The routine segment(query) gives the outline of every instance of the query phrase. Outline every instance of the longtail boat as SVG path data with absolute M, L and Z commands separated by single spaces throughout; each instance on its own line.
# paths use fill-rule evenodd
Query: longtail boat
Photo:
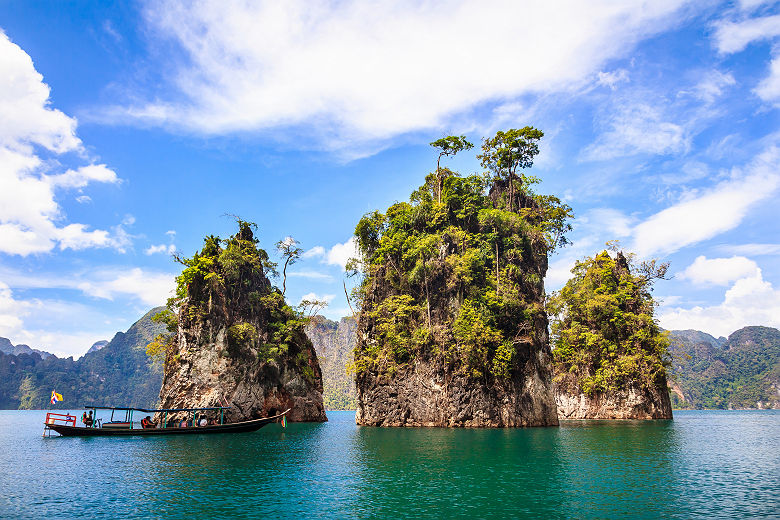
M 140 435 L 173 435 L 252 432 L 270 423 L 279 422 L 286 424 L 286 415 L 290 409 L 272 416 L 244 421 L 229 423 L 224 423 L 224 412 L 228 407 L 161 409 L 150 409 L 123 407 L 102 407 L 88 406 L 84 408 L 93 411 L 94 416 L 92 425 L 76 426 L 76 416 L 68 414 L 47 413 L 44 425 L 44 437 L 53 430 L 63 436 L 117 436 Z M 215 414 L 219 411 L 219 423 L 214 421 L 201 426 L 197 426 L 197 420 L 189 421 L 184 420 L 180 426 L 168 425 L 167 414 L 178 412 L 192 412 L 194 420 L 197 413 L 208 413 Z M 133 420 L 133 412 L 162 414 L 161 424 L 150 427 L 135 427 Z M 111 420 L 105 421 L 97 418 L 97 410 L 111 410 Z M 114 415 L 117 411 L 124 412 L 124 420 L 114 420 Z

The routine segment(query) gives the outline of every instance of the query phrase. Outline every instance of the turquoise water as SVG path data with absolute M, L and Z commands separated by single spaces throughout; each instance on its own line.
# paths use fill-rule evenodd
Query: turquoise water
M 292 424 L 284 431 L 278 423 L 249 434 L 145 438 L 41 438 L 44 412 L 0 411 L 0 518 L 85 517 L 166 518 L 223 517 L 420 518 L 485 517 L 592 518 L 780 518 L 780 411 L 726 412 L 676 412 L 674 422 L 567 422 L 559 428 L 485 430 L 360 428 L 354 425 L 354 412 L 331 412 L 326 424 Z

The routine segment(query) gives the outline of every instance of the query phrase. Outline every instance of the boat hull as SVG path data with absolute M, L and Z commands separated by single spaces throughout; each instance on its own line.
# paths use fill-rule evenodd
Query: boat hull
M 210 425 L 197 427 L 193 426 L 189 427 L 147 428 L 120 429 L 116 428 L 93 428 L 55 424 L 45 425 L 63 436 L 78 436 L 83 437 L 90 436 L 131 436 L 164 435 L 206 434 L 227 433 L 238 433 L 255 431 L 270 423 L 279 421 L 282 415 L 219 425 Z

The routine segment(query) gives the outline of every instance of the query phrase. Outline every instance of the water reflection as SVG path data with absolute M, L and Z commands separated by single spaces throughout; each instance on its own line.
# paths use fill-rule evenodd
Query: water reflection
M 373 518 L 390 517 L 437 518 L 462 517 L 626 518 L 756 517 L 777 515 L 780 493 L 780 412 L 679 413 L 673 422 L 571 422 L 556 428 L 503 430 L 407 429 L 355 427 L 353 413 L 331 413 L 327 424 L 291 424 L 285 431 L 277 423 L 248 434 L 169 437 L 41 439 L 42 413 L 0 411 L 0 518 L 36 518 L 55 514 L 67 518 L 91 518 L 98 516 L 137 518 L 241 517 L 246 518 Z

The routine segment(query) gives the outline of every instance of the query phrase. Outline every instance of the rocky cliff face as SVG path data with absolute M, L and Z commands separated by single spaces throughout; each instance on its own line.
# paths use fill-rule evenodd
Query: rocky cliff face
M 386 426 L 508 427 L 558 425 L 551 377 L 551 355 L 548 340 L 543 281 L 547 268 L 547 254 L 554 240 L 548 233 L 539 203 L 533 195 L 518 189 L 511 198 L 505 184 L 495 180 L 488 195 L 480 178 L 448 176 L 439 194 L 435 178 L 429 175 L 426 184 L 413 194 L 410 204 L 400 203 L 389 208 L 386 214 L 372 213 L 362 219 L 356 230 L 364 265 L 355 356 L 357 399 L 356 422 L 361 425 Z M 559 208 L 553 196 L 549 206 Z
M 559 424 L 554 402 L 549 372 L 549 354 L 539 349 L 530 354 L 524 365 L 510 381 L 498 386 L 487 385 L 481 380 L 462 376 L 434 362 L 419 361 L 410 366 L 403 367 L 393 374 L 364 373 L 358 377 L 358 406 L 356 414 L 356 424 L 372 426 L 433 426 L 456 427 L 500 427 L 553 426 Z
M 290 421 L 326 421 L 322 393 L 322 377 L 315 350 L 304 332 L 304 321 L 287 305 L 278 289 L 272 287 L 266 275 L 269 264 L 265 252 L 257 247 L 250 226 L 242 222 L 238 233 L 226 241 L 209 236 L 202 251 L 184 262 L 187 267 L 179 278 L 178 309 L 175 334 L 170 337 L 159 404 L 162 408 L 207 407 L 228 404 L 233 408 L 226 413 L 227 421 L 237 421 L 273 415 L 290 408 Z
M 626 390 L 589 396 L 579 392 L 579 394 L 561 391 L 556 391 L 556 401 L 559 419 L 563 420 L 568 419 L 672 419 L 672 412 L 669 394 L 667 389 L 635 387 L 631 387 Z

